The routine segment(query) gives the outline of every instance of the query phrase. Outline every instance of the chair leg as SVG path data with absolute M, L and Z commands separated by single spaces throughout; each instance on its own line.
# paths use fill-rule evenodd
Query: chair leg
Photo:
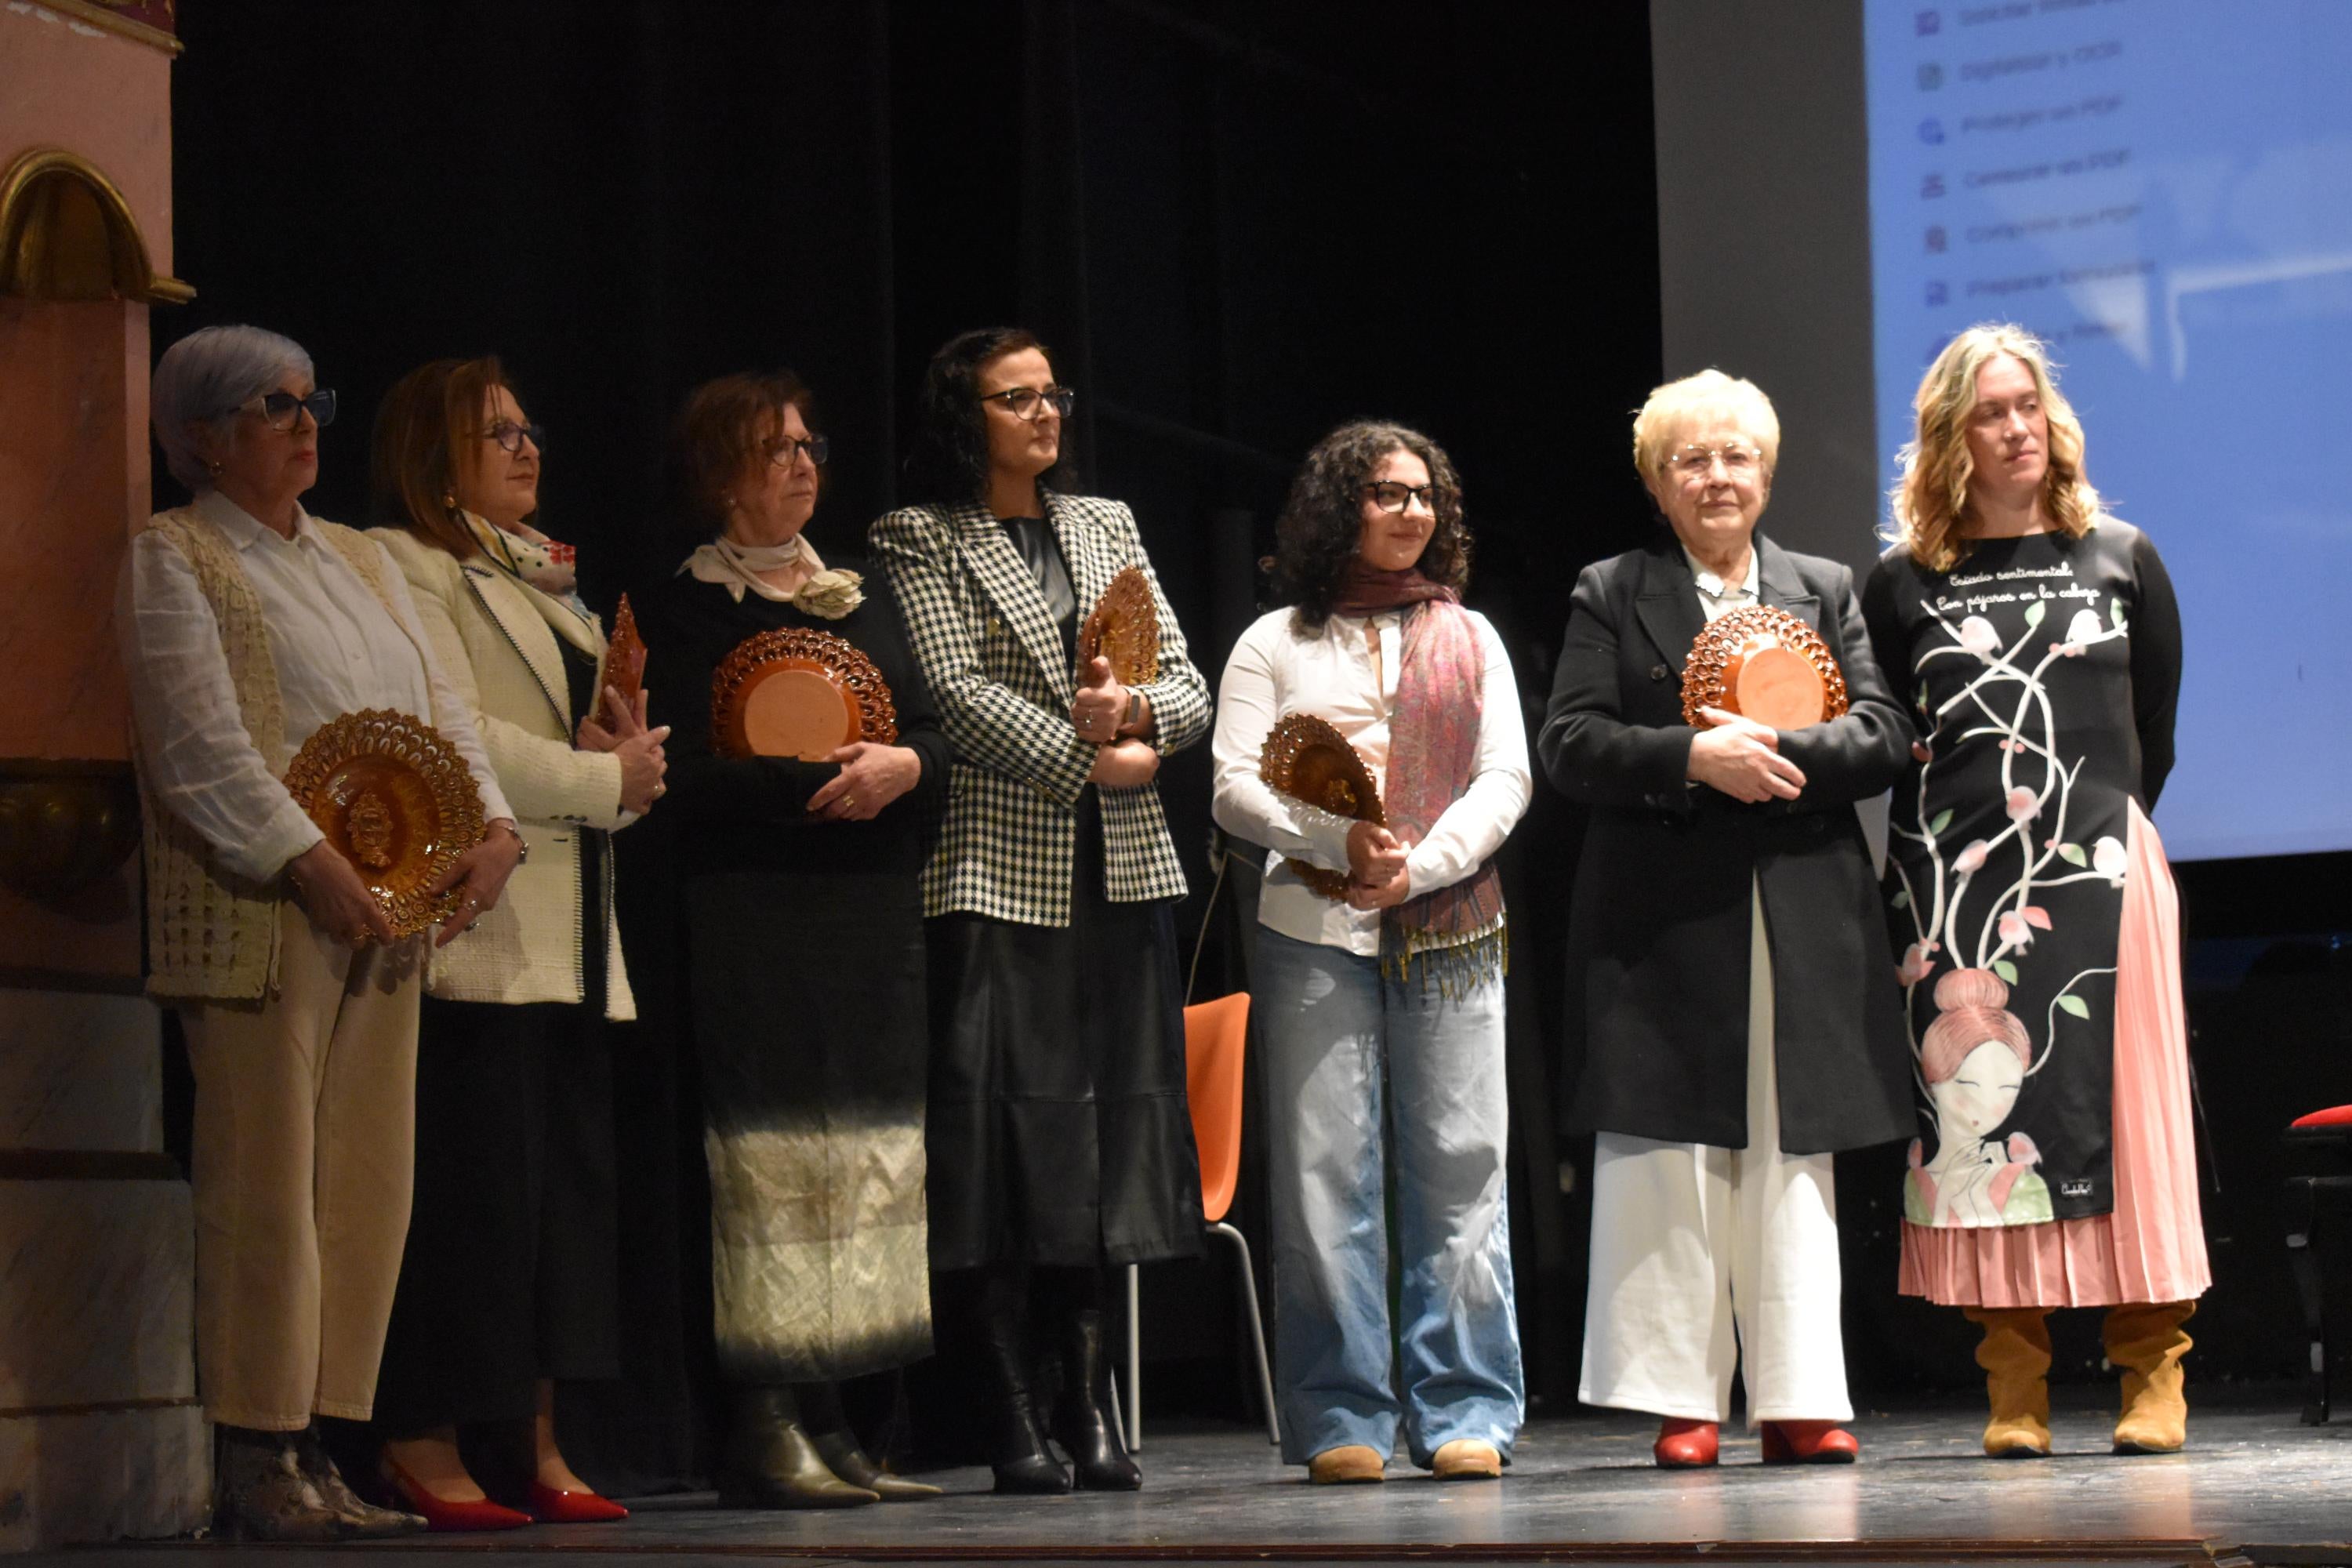
M 1139 1311 L 1139 1273 L 1138 1265 L 1130 1264 L 1126 1270 L 1127 1305 L 1127 1359 L 1128 1394 L 1125 1415 L 1127 1447 L 1130 1454 L 1139 1453 L 1142 1447 L 1141 1417 Z
M 1208 1226 L 1213 1232 L 1229 1238 L 1237 1247 L 1241 1268 L 1241 1284 L 1251 1328 L 1269 1443 L 1278 1447 L 1280 1442 L 1276 1401 L 1250 1251 L 1244 1236 L 1231 1225 L 1220 1221 Z
M 2287 1184 L 2288 1232 L 2286 1242 L 2290 1269 L 2297 1286 L 2306 1326 L 2310 1363 L 2309 1393 L 2301 1420 L 2305 1424 L 2326 1424 L 2330 1418 L 2330 1385 L 2324 1287 L 2321 1268 L 2311 1243 L 2317 1216 L 2315 1196 L 2310 1178 L 2291 1178 Z

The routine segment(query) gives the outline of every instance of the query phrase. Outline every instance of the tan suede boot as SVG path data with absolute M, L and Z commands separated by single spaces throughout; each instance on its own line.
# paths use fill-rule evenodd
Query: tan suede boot
M 2181 1360 L 2193 1342 L 2181 1328 L 2197 1309 L 2194 1300 L 2168 1303 L 2120 1305 L 2109 1310 L 2104 1323 L 2104 1338 L 2108 1361 L 2122 1371 L 2123 1412 L 2114 1432 L 2114 1451 L 2118 1454 L 2166 1454 L 2179 1451 L 2185 1446 L 2186 1405 Z
M 2042 1458 L 2051 1453 L 2047 1373 L 2053 1359 L 2044 1308 L 1988 1309 L 1970 1307 L 1962 1310 L 1984 1332 L 1975 1358 L 1987 1373 L 1990 1415 L 1982 1438 L 1985 1453 L 1994 1458 Z

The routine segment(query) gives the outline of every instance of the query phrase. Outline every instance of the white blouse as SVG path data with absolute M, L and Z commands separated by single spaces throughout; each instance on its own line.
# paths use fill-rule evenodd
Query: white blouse
M 1391 720 L 1402 658 L 1402 612 L 1329 618 L 1318 635 L 1300 636 L 1291 609 L 1263 616 L 1241 637 L 1223 673 L 1213 742 L 1213 816 L 1221 827 L 1269 849 L 1259 921 L 1286 936 L 1374 957 L 1379 952 L 1381 910 L 1358 910 L 1313 892 L 1283 862 L 1286 857 L 1344 872 L 1350 820 L 1276 794 L 1258 776 L 1259 751 L 1276 721 L 1291 713 L 1307 712 L 1328 721 L 1361 753 L 1385 795 Z M 1495 853 L 1528 808 L 1532 784 L 1517 689 L 1505 645 L 1484 616 L 1469 611 L 1485 661 L 1481 723 L 1473 780 L 1408 855 L 1409 887 L 1415 897 L 1462 880 Z M 1367 628 L 1377 636 L 1381 653 L 1375 668 Z
M 464 703 L 419 644 L 403 632 L 365 582 L 299 507 L 294 538 L 283 538 L 216 492 L 206 492 L 194 508 L 230 540 L 259 602 L 282 700 L 288 758 L 264 758 L 246 728 L 215 615 L 185 555 L 160 533 L 150 530 L 133 539 L 118 592 L 116 623 L 134 709 L 141 763 L 150 788 L 164 807 L 195 829 L 231 872 L 266 882 L 323 837 L 281 784 L 278 771 L 317 729 L 343 713 L 372 708 L 397 710 L 431 721 L 436 701 L 446 719 L 437 729 L 466 762 L 482 795 L 486 821 L 512 816 Z M 404 576 L 387 555 L 383 572 L 391 597 L 411 626 L 421 626 Z

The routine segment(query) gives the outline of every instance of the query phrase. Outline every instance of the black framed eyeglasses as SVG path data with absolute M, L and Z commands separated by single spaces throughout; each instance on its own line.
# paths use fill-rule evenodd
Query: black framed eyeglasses
M 1049 405 L 1057 416 L 1066 418 L 1070 416 L 1076 397 L 1076 390 L 1062 386 L 1049 386 L 1042 391 L 1027 387 L 1015 387 L 981 397 L 982 402 L 1001 402 L 1017 418 L 1025 422 L 1033 422 L 1042 416 L 1044 410 Z
M 771 446 L 768 452 L 769 459 L 776 468 L 788 471 L 795 466 L 802 452 L 805 451 L 813 466 L 821 468 L 828 461 L 830 454 L 830 438 L 818 433 L 803 439 L 786 437 Z
M 507 420 L 500 420 L 480 433 L 485 438 L 490 440 L 511 456 L 520 456 L 526 438 L 534 447 L 543 450 L 546 445 L 544 427 L 537 423 L 520 424 Z
M 333 422 L 337 409 L 337 395 L 332 388 L 319 388 L 307 396 L 299 396 L 289 392 L 278 391 L 258 395 L 237 405 L 237 411 L 257 413 L 272 430 L 282 432 L 294 429 L 301 411 L 308 411 L 317 426 L 323 428 Z
M 1435 488 L 1433 483 L 1412 487 L 1397 481 L 1371 481 L 1363 486 L 1364 492 L 1380 510 L 1392 514 L 1404 512 L 1414 499 L 1421 500 L 1425 510 L 1434 512 Z

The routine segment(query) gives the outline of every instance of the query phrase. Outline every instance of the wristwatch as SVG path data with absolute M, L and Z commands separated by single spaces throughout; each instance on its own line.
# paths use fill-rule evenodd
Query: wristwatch
M 1128 690 L 1128 700 L 1125 714 L 1120 726 L 1121 730 L 1139 730 L 1142 722 L 1144 703 L 1143 696 L 1139 689 L 1129 687 Z

